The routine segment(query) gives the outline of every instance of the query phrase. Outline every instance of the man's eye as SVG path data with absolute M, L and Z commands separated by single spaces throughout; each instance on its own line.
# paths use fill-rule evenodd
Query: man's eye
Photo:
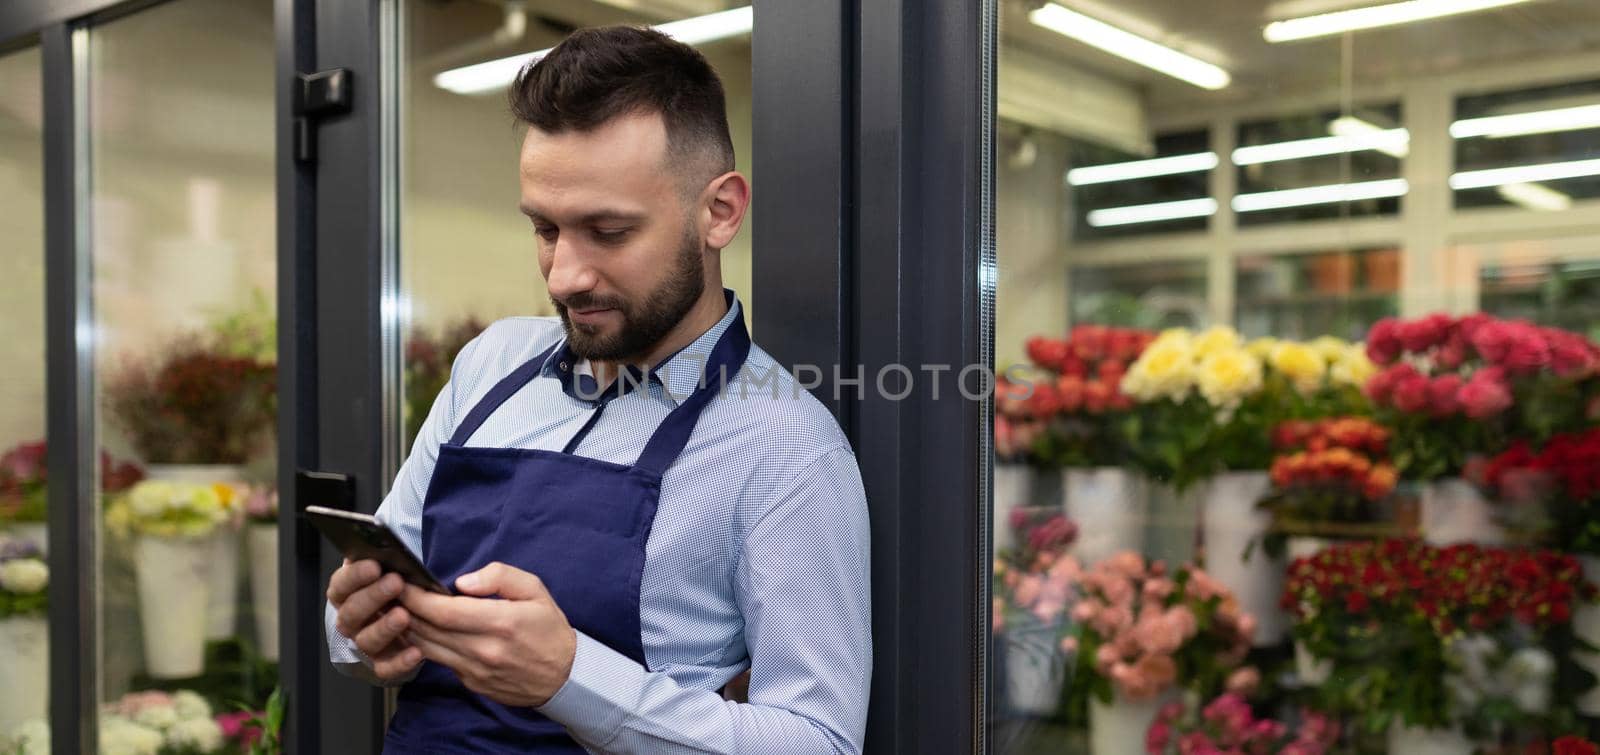
M 610 243 L 618 243 L 624 240 L 632 229 L 594 229 L 594 235 L 599 241 Z
M 535 226 L 535 232 L 538 237 L 546 241 L 554 241 L 558 235 L 558 229 L 553 226 Z

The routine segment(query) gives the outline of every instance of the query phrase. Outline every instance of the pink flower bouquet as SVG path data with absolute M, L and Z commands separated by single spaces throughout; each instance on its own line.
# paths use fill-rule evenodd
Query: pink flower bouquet
M 1188 566 L 1170 575 L 1162 562 L 1147 563 L 1137 552 L 1122 552 L 1097 564 L 1080 579 L 1082 597 L 1072 609 L 1072 617 L 1079 626 L 1079 669 L 1093 677 L 1093 693 L 1107 703 L 1117 694 L 1130 701 L 1151 700 L 1172 687 L 1185 686 L 1208 694 L 1221 690 L 1248 655 L 1256 619 L 1240 611 L 1234 597 L 1220 583 L 1198 568 Z

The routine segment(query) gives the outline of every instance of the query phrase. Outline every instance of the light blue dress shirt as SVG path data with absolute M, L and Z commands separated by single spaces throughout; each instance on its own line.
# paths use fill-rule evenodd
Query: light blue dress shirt
M 572 676 L 540 711 L 560 723 L 589 751 L 611 753 L 859 753 L 863 742 L 871 665 L 868 522 L 866 501 L 854 455 L 832 415 L 759 347 L 752 346 L 745 368 L 705 409 L 684 451 L 664 476 L 641 583 L 641 624 L 647 668 L 579 632 Z M 501 378 L 564 337 L 555 318 L 512 318 L 496 322 L 463 349 L 377 516 L 420 554 L 423 504 L 438 452 L 467 413 Z M 736 300 L 727 317 L 656 369 L 646 386 L 611 399 L 574 453 L 609 462 L 632 465 L 662 418 L 696 388 L 712 346 L 741 308 Z M 568 393 L 552 363 L 488 418 L 470 445 L 559 451 L 585 426 L 600 404 Z M 358 649 L 334 629 L 331 605 L 325 614 L 331 661 L 348 671 L 365 661 Z M 746 668 L 751 669 L 748 703 L 727 702 L 717 691 Z

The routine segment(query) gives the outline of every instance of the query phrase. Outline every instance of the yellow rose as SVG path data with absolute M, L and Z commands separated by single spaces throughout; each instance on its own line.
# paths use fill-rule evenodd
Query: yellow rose
M 1271 355 L 1271 363 L 1273 368 L 1287 377 L 1301 393 L 1311 393 L 1321 386 L 1326 368 L 1326 363 L 1321 353 L 1313 346 L 1295 342 L 1281 342 Z
M 1264 361 L 1269 359 L 1273 351 L 1279 343 L 1278 339 L 1270 337 L 1263 337 L 1252 340 L 1246 344 L 1245 349 L 1253 356 Z
M 1263 377 L 1262 363 L 1243 349 L 1234 349 L 1214 353 L 1204 359 L 1199 366 L 1197 381 L 1200 392 L 1209 403 L 1218 408 L 1235 408 L 1241 399 L 1261 388 Z
M 1364 344 L 1352 344 L 1330 369 L 1330 377 L 1337 384 L 1361 387 L 1378 372 L 1378 368 L 1367 355 Z
M 1146 401 L 1162 398 L 1182 399 L 1194 382 L 1194 356 L 1186 338 L 1167 338 L 1163 336 L 1151 345 L 1130 368 L 1123 381 L 1122 390 L 1135 399 Z
M 1241 339 L 1239 335 L 1233 328 L 1219 325 L 1206 330 L 1194 339 L 1194 350 L 1201 359 L 1223 351 L 1230 351 L 1239 349 L 1241 345 Z

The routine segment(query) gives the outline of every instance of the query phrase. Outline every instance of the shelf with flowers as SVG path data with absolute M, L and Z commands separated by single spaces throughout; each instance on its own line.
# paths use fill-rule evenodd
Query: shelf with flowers
M 49 571 L 40 551 L 32 541 L 0 535 L 0 681 L 0 729 L 1 736 L 23 722 L 46 715 L 48 698 L 48 629 L 47 620 Z
M 1363 413 L 1366 404 L 1359 389 L 1374 369 L 1363 346 L 1328 337 L 1305 342 L 1258 339 L 1247 343 L 1231 328 L 1215 327 L 1200 333 L 1174 329 L 1161 334 L 1130 368 L 1121 386 L 1136 402 L 1120 428 L 1134 465 L 1150 478 L 1166 482 L 1172 491 L 1155 506 L 1167 512 L 1156 516 L 1177 523 L 1171 529 L 1179 546 L 1149 551 L 1175 561 L 1187 560 L 1198 540 L 1207 570 L 1234 591 L 1251 611 L 1265 611 L 1273 605 L 1272 590 L 1259 591 L 1260 568 L 1245 559 L 1246 545 L 1265 531 L 1269 520 L 1254 507 L 1270 486 L 1267 471 L 1274 455 L 1270 431 L 1283 420 Z M 1263 643 L 1276 642 L 1277 629 L 1269 625 L 1258 638 Z
M 1556 434 L 1580 430 L 1600 420 L 1600 347 L 1575 333 L 1477 314 L 1459 317 L 1437 314 L 1413 320 L 1386 319 L 1374 325 L 1368 337 L 1368 353 L 1383 368 L 1364 388 L 1376 408 L 1378 419 L 1393 431 L 1392 453 L 1403 478 L 1422 484 L 1421 534 L 1432 543 L 1473 542 L 1497 545 L 1506 535 L 1495 521 L 1488 501 L 1461 476 L 1473 457 L 1493 455 L 1520 441 L 1539 447 Z
M 1555 435 L 1537 451 L 1527 441 L 1514 441 L 1509 449 L 1489 459 L 1479 459 L 1467 465 L 1466 477 L 1485 491 L 1499 523 L 1513 542 L 1548 547 L 1576 556 L 1588 580 L 1600 583 L 1600 427 Z M 1576 608 L 1573 623 L 1576 635 L 1591 646 L 1600 646 L 1600 606 L 1585 604 Z M 1589 716 L 1600 716 L 1600 687 L 1583 695 L 1578 702 L 1579 710 Z M 1600 653 L 1581 651 L 1575 657 L 1590 672 L 1600 673 Z
M 1089 696 L 1090 750 L 1098 755 L 1125 752 L 1145 741 L 1145 734 L 1164 704 L 1187 692 L 1207 699 L 1230 688 L 1243 689 L 1259 681 L 1255 670 L 1242 664 L 1250 649 L 1256 619 L 1240 611 L 1229 590 L 1202 570 L 1188 565 L 1171 571 L 1163 562 L 1148 562 L 1138 554 L 1127 550 L 1102 561 L 1083 574 L 1078 584 L 1078 598 L 1069 613 L 1079 632 L 1067 645 L 1076 652 L 1075 675 Z
M 218 713 L 210 701 L 195 691 L 185 689 L 172 692 L 146 691 L 129 693 L 103 706 L 99 713 L 98 729 L 101 752 L 131 755 L 216 755 L 244 753 L 265 755 L 279 751 L 271 735 L 265 732 L 262 723 L 266 712 Z M 50 731 L 43 718 L 30 721 L 10 732 L 0 732 L 0 751 L 22 755 L 47 755 L 50 751 Z
M 1075 551 L 1083 561 L 1093 563 L 1122 549 L 1140 547 L 1148 495 L 1144 481 L 1126 468 L 1127 452 L 1116 427 L 1133 405 L 1119 387 L 1127 368 L 1155 336 L 1150 331 L 1094 325 L 1079 325 L 1061 339 L 1034 337 L 1025 344 L 1033 369 L 1026 374 L 1025 393 L 1012 388 L 998 399 L 1001 417 L 1022 418 L 1014 427 L 1019 440 L 1027 440 L 1027 458 L 1037 467 L 1059 472 L 1063 503 L 1071 519 L 1085 525 Z
M 1464 544 L 1439 547 L 1406 538 L 1338 544 L 1291 563 L 1283 603 L 1295 617 L 1294 635 L 1313 656 L 1330 664 L 1330 674 L 1314 694 L 1315 708 L 1344 720 L 1352 735 L 1387 735 L 1389 752 L 1471 753 L 1478 744 L 1523 744 L 1571 733 L 1579 726 L 1571 704 L 1595 679 L 1570 658 L 1582 644 L 1573 636 L 1571 618 L 1580 603 L 1594 600 L 1595 587 L 1584 579 L 1576 559 L 1549 551 L 1528 551 Z

